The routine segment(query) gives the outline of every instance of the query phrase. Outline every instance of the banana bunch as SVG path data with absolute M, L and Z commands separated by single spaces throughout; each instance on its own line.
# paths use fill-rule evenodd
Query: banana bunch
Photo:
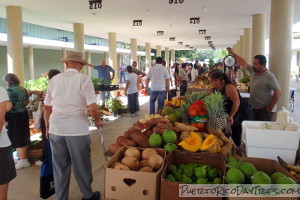
M 283 159 L 278 156 L 277 158 L 279 162 L 284 168 L 288 170 L 297 181 L 299 184 L 300 182 L 300 166 L 293 166 L 286 163 Z

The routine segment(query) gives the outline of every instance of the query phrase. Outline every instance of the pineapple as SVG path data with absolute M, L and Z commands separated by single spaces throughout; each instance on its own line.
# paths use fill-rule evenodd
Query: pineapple
M 181 102 L 179 111 L 181 112 L 182 116 L 181 115 L 182 121 L 183 122 L 189 122 L 188 108 L 190 105 L 186 103 L 182 103 Z
M 198 100 L 200 101 L 201 100 L 209 94 L 205 91 L 202 92 L 195 92 L 187 94 L 185 100 L 187 104 L 191 105 L 197 101 Z
M 207 110 L 209 118 L 207 122 L 207 128 L 209 133 L 218 130 L 222 130 L 226 127 L 228 116 L 228 115 L 225 110 L 224 103 L 224 99 L 221 93 L 217 92 L 215 92 L 210 95 L 206 97 L 205 97 L 204 101 L 206 110 Z

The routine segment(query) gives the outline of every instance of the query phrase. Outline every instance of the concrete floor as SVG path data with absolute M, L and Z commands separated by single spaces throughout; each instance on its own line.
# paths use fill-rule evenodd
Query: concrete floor
M 40 199 L 39 196 L 40 166 L 31 165 L 30 167 L 17 171 L 17 177 L 10 183 L 9 190 L 9 200 L 36 200 Z M 148 97 L 140 96 L 140 111 L 136 117 L 126 117 L 125 113 L 123 116 L 111 121 L 107 122 L 105 127 L 103 129 L 106 147 L 110 144 L 115 142 L 117 137 L 129 128 L 131 124 L 142 118 L 145 114 L 149 112 L 149 106 Z M 93 174 L 94 180 L 92 186 L 94 191 L 100 191 L 103 197 L 104 195 L 104 176 L 103 165 L 105 164 L 105 160 L 103 154 L 102 148 L 99 142 L 99 139 L 97 135 L 97 131 L 93 130 L 95 131 L 91 131 L 92 145 L 91 143 L 92 153 L 92 158 Z M 295 111 L 292 115 L 296 121 L 300 122 L 300 82 L 291 81 L 291 87 L 299 89 L 295 93 Z M 82 198 L 82 197 L 76 182 L 72 175 L 71 180 L 69 194 L 69 200 L 78 200 Z M 51 200 L 55 200 L 55 195 L 49 198 Z M 122 97 L 123 102 L 126 103 L 126 98 Z

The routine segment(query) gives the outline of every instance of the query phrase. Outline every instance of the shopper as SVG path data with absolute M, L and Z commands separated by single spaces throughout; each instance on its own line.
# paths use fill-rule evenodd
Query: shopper
M 261 55 L 256 55 L 253 60 L 253 66 L 249 65 L 246 60 L 237 55 L 232 49 L 228 47 L 227 49 L 229 53 L 233 55 L 241 66 L 245 68 L 251 73 L 250 90 L 250 103 L 253 109 L 254 121 L 271 121 L 273 116 L 277 109 L 276 105 L 281 95 L 281 90 L 277 80 L 274 74 L 269 71 L 266 67 L 267 61 L 265 56 Z
M 186 65 L 184 62 L 179 70 L 178 76 L 178 80 L 180 85 L 180 96 L 185 96 L 185 94 L 187 90 L 187 85 L 189 80 L 188 75 L 186 71 Z
M 16 158 L 16 166 L 15 164 L 16 169 L 20 169 L 25 168 L 30 166 L 28 159 L 27 153 L 30 142 L 29 120 L 28 111 L 26 107 L 29 102 L 29 96 L 25 88 L 20 85 L 20 81 L 16 75 L 11 73 L 9 73 L 4 76 L 4 82 L 7 87 L 7 91 L 11 102 L 13 106 L 11 110 L 7 113 L 6 118 L 8 122 L 8 136 L 12 144 L 12 147 L 17 149 L 18 155 L 20 157 Z
M 137 68 L 137 61 L 133 61 L 132 64 L 133 72 L 138 75 L 138 85 L 142 84 L 141 85 L 143 89 L 143 87 L 142 78 L 146 76 L 146 75 L 147 74 L 142 71 L 138 69 Z M 139 103 L 139 98 L 136 103 L 137 109 L 138 112 L 140 110 Z M 138 88 L 139 90 L 139 85 Z M 138 94 L 139 96 L 139 93 Z
M 198 67 L 195 63 L 191 71 L 191 81 L 194 82 L 198 75 Z
M 92 192 L 91 184 L 93 180 L 91 165 L 91 140 L 89 134 L 89 122 L 87 118 L 87 108 L 89 114 L 94 118 L 97 128 L 102 127 L 103 123 L 100 119 L 100 115 L 97 107 L 95 94 L 93 85 L 90 78 L 80 72 L 86 63 L 81 52 L 68 51 L 66 58 L 60 60 L 66 64 L 67 68 L 66 72 L 61 73 L 52 78 L 49 82 L 46 96 L 44 101 L 45 105 L 45 123 L 47 130 L 47 134 L 50 139 L 52 153 L 55 188 L 57 199 L 64 200 L 68 199 L 71 166 L 73 166 L 74 175 L 83 196 L 83 200 L 96 200 L 100 199 L 100 192 Z
M 128 77 L 127 77 L 125 93 L 128 99 L 128 104 L 130 112 L 131 113 L 126 116 L 130 117 L 135 117 L 138 110 L 137 110 L 138 92 L 138 77 L 134 72 L 133 74 L 133 70 L 132 66 L 127 66 Z
M 0 200 L 5 200 L 9 199 L 7 197 L 9 182 L 12 180 L 16 177 L 16 172 L 14 164 L 13 156 L 12 152 L 11 143 L 8 137 L 7 132 L 7 131 L 4 124 L 5 114 L 7 110 L 7 103 L 9 99 L 8 95 L 4 88 L 0 87 L 0 164 Z
M 115 72 L 113 68 L 111 66 L 107 65 L 105 60 L 103 60 L 101 65 L 97 66 L 94 66 L 90 64 L 87 65 L 91 67 L 98 71 L 98 78 L 102 84 L 106 85 L 110 85 L 115 76 Z M 109 99 L 110 99 L 110 91 L 102 91 L 101 94 L 102 103 L 104 106 L 105 101 Z
M 121 63 L 123 64 L 119 67 L 120 73 L 120 81 L 118 82 L 123 83 L 122 81 L 123 79 L 125 83 L 126 82 L 125 75 L 126 71 L 126 67 L 124 63 Z
M 150 105 L 150 114 L 154 114 L 155 112 L 155 105 L 156 99 L 158 103 L 158 107 L 157 110 L 162 109 L 164 106 L 164 101 L 166 90 L 166 88 L 169 93 L 170 87 L 170 76 L 168 71 L 164 66 L 163 68 L 162 61 L 163 61 L 161 57 L 157 57 L 156 60 L 156 64 L 152 67 L 147 75 L 146 84 L 146 94 L 148 91 L 148 86 L 151 79 L 151 84 Z

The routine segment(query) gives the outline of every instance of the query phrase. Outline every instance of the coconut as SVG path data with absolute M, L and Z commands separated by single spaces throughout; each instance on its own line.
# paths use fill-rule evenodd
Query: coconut
M 120 163 L 115 165 L 114 169 L 125 170 L 130 171 L 130 169 L 125 165 Z
M 146 167 L 148 166 L 144 167 L 138 170 L 141 172 L 153 172 L 153 169 L 150 167 Z
M 121 164 L 120 162 L 116 162 L 112 164 L 111 167 L 112 168 L 114 168 L 116 165 Z
M 142 160 L 140 163 L 140 168 L 147 167 L 149 167 L 148 162 L 148 160 Z
M 134 170 L 135 171 L 139 169 L 139 161 L 134 157 L 126 156 L 128 157 L 124 157 L 121 161 L 121 163 L 127 166 L 127 168 L 128 166 L 130 170 Z
M 140 151 L 136 148 L 135 147 L 131 147 L 127 149 L 124 154 L 124 157 L 129 157 L 127 156 L 131 157 L 135 157 L 138 161 L 140 159 L 141 155 Z
M 155 170 L 159 170 L 163 164 L 163 158 L 159 155 L 157 154 L 153 154 L 155 155 L 151 155 L 148 160 L 148 165 Z
M 143 150 L 142 155 L 142 159 L 144 160 L 148 160 L 151 155 L 157 154 L 157 151 L 155 149 L 149 148 L 147 148 Z

